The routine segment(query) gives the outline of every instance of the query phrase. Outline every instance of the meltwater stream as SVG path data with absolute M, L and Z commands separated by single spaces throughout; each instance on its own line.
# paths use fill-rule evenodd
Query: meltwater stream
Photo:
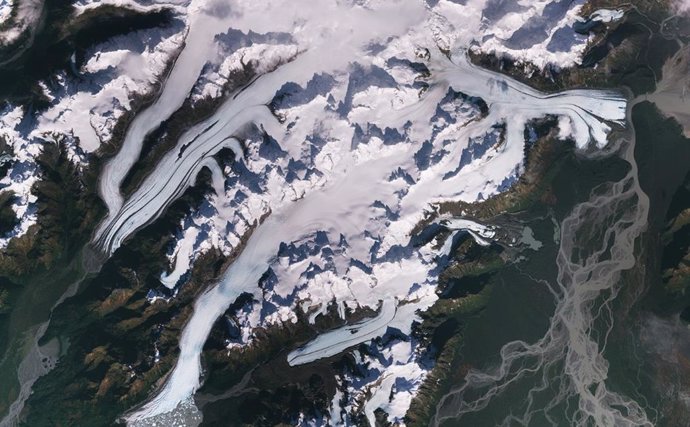
M 281 242 L 293 242 L 320 230 L 356 243 L 350 250 L 352 258 L 369 259 L 370 248 L 365 235 L 409 236 L 410 230 L 421 218 L 428 204 L 442 200 L 478 200 L 489 184 L 503 180 L 518 168 L 522 160 L 524 145 L 524 125 L 532 118 L 555 114 L 568 119 L 573 138 L 583 145 L 592 140 L 602 146 L 611 127 L 605 121 L 621 123 L 625 117 L 625 99 L 611 91 L 568 91 L 553 95 L 546 95 L 501 75 L 478 69 L 470 64 L 462 51 L 451 60 L 443 59 L 434 64 L 437 82 L 412 109 L 391 113 L 405 116 L 414 126 L 425 127 L 439 102 L 449 87 L 484 99 L 491 110 L 488 117 L 470 122 L 454 136 L 455 141 L 441 162 L 418 176 L 414 184 L 388 178 L 397 169 L 414 170 L 414 154 L 419 147 L 413 143 L 379 151 L 375 156 L 365 158 L 347 144 L 339 144 L 338 161 L 327 174 L 327 180 L 298 200 L 290 201 L 283 198 L 272 204 L 272 214 L 253 233 L 242 252 L 219 281 L 196 301 L 194 313 L 182 333 L 177 364 L 163 387 L 152 400 L 127 417 L 128 423 L 146 422 L 171 411 L 192 397 L 200 384 L 200 358 L 204 343 L 214 322 L 243 291 L 257 294 L 256 287 L 260 277 L 276 259 Z M 272 125 L 269 134 L 282 138 L 280 126 L 261 114 L 257 100 L 264 100 L 280 87 L 281 82 L 298 78 L 306 64 L 314 65 L 303 56 L 273 72 L 258 79 L 235 99 L 230 99 L 210 120 L 194 129 L 205 129 L 213 122 L 212 130 L 196 138 L 191 131 L 181 141 L 194 140 L 195 147 L 184 152 L 179 163 L 177 151 L 170 152 L 162 161 L 163 165 L 175 165 L 153 173 L 124 205 L 122 222 L 116 221 L 105 235 L 104 247 L 116 248 L 125 237 L 158 213 L 172 198 L 165 192 L 151 190 L 186 182 L 177 178 L 196 167 L 196 155 L 203 157 L 217 148 L 232 130 L 244 122 L 260 120 L 263 125 Z M 399 261 L 382 259 L 371 264 L 378 284 L 366 292 L 388 298 L 393 290 L 404 294 L 416 284 L 436 284 L 434 259 L 438 254 L 428 245 L 414 250 Z M 456 176 L 446 176 L 447 171 L 456 169 L 464 146 L 472 136 L 485 134 L 495 123 L 508 121 L 505 142 L 487 162 Z M 379 319 L 387 319 L 385 323 L 410 323 L 415 311 L 429 306 L 437 296 L 432 291 L 414 304 L 399 304 L 396 312 L 393 302 L 384 298 Z M 304 352 L 291 355 L 291 363 L 301 363 L 335 352 L 330 334 L 304 348 Z M 381 229 L 372 210 L 377 202 L 397 208 L 398 218 Z M 374 336 L 367 331 L 385 331 L 386 325 L 374 322 L 360 327 L 362 342 Z M 168 170 L 174 175 L 159 179 Z M 341 331 L 332 335 L 338 337 L 345 333 Z
M 508 415 L 500 425 L 532 425 L 534 415 L 538 413 L 553 425 L 608 426 L 652 426 L 644 410 L 636 401 L 607 388 L 608 363 L 604 356 L 608 335 L 613 327 L 611 305 L 620 290 L 620 273 L 635 266 L 635 241 L 646 228 L 650 201 L 639 185 L 633 138 L 623 149 L 622 157 L 632 165 L 627 175 L 620 181 L 597 188 L 586 202 L 577 205 L 561 225 L 560 247 L 557 256 L 558 275 L 555 285 L 550 289 L 556 302 L 556 308 L 546 334 L 534 344 L 519 340 L 505 344 L 500 350 L 501 362 L 488 371 L 470 370 L 462 385 L 449 392 L 439 403 L 432 425 L 438 426 L 447 421 L 460 419 L 465 415 L 482 411 L 496 398 L 510 389 L 520 388 L 528 377 L 537 380 L 527 394 L 523 412 Z M 596 331 L 595 323 L 602 319 L 607 320 L 607 331 Z

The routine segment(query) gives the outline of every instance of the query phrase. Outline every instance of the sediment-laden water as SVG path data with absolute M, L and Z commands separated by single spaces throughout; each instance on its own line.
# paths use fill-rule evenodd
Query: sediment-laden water
M 467 373 L 464 382 L 445 395 L 437 406 L 433 425 L 460 425 L 490 419 L 498 425 L 553 425 L 650 426 L 654 424 L 654 411 L 650 413 L 645 401 L 638 401 L 622 392 L 620 384 L 611 384 L 606 353 L 611 351 L 608 338 L 615 321 L 613 306 L 626 281 L 621 280 L 621 274 L 633 268 L 639 256 L 639 238 L 648 228 L 649 199 L 640 186 L 635 153 L 635 137 L 632 131 L 620 148 L 620 157 L 631 165 L 627 173 L 621 180 L 601 184 L 593 190 L 588 200 L 576 205 L 560 224 L 559 245 L 556 254 L 556 277 L 537 281 L 551 297 L 555 308 L 544 334 L 538 339 L 520 339 L 508 342 L 500 347 L 500 362 L 482 367 L 476 366 Z M 543 300 L 534 292 L 534 310 L 548 310 Z M 643 289 L 629 287 L 625 292 L 639 295 Z M 540 330 L 536 322 L 532 328 Z

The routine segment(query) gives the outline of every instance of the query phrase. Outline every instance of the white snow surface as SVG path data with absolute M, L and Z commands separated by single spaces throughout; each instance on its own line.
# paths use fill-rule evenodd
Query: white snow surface
M 53 100 L 52 106 L 38 117 L 38 123 L 33 135 L 37 137 L 46 132 L 72 134 L 79 140 L 81 148 L 87 152 L 97 151 L 101 144 L 111 141 L 113 129 L 119 118 L 130 109 L 133 97 L 147 94 L 161 77 L 166 66 L 184 40 L 183 25 L 179 22 L 171 27 L 153 30 L 145 30 L 114 38 L 107 42 L 97 46 L 80 71 L 80 75 L 85 79 L 87 83 L 72 80 L 65 72 L 55 77 L 56 84 L 46 88 L 47 95 Z
M 174 0 L 137 2 L 133 0 L 79 0 L 75 5 L 77 15 L 89 9 L 108 4 L 144 11 L 159 10 L 164 7 L 174 11 L 182 24 L 166 30 L 144 31 L 115 39 L 96 48 L 80 72 L 86 81 L 76 81 L 64 73 L 53 77 L 50 84 L 43 85 L 46 95 L 53 100 L 53 106 L 40 116 L 28 138 L 34 138 L 50 132 L 70 135 L 86 153 L 92 152 L 111 139 L 113 126 L 122 115 L 131 108 L 131 98 L 149 92 L 185 38 L 191 60 L 179 67 L 181 78 L 172 77 L 168 96 L 161 96 L 161 104 L 168 105 L 168 110 L 159 110 L 158 117 L 140 115 L 141 126 L 133 125 L 129 139 L 141 140 L 144 134 L 154 128 L 190 95 L 193 101 L 224 96 L 223 89 L 229 74 L 251 63 L 260 74 L 316 42 L 329 39 L 325 35 L 343 30 L 340 22 L 330 27 L 307 25 L 314 15 L 282 2 L 238 2 L 230 6 L 222 2 L 204 2 L 200 0 Z M 425 17 L 424 33 L 433 35 L 435 44 L 447 49 L 453 46 L 468 46 L 479 51 L 504 55 L 539 66 L 567 67 L 578 62 L 588 39 L 571 30 L 583 1 L 559 2 L 545 0 L 510 2 L 491 0 L 470 0 L 462 2 L 442 0 L 414 5 L 427 10 L 419 15 Z M 128 144 L 110 167 L 109 178 L 102 181 L 111 187 L 101 193 L 113 200 L 105 200 L 112 215 L 122 202 L 116 189 L 140 152 Z M 42 1 L 21 1 L 20 16 L 32 17 L 41 11 Z M 341 7 L 376 9 L 387 3 L 382 1 L 346 2 Z M 403 102 L 404 97 L 415 97 L 417 90 L 397 91 L 395 102 Z M 377 45 L 370 45 L 368 54 L 373 55 L 388 42 L 383 40 Z M 372 104 L 353 113 L 365 116 L 369 109 L 386 106 Z M 303 8 L 326 12 L 333 7 L 317 8 L 307 5 Z M 392 10 L 393 22 L 403 11 Z M 280 13 L 281 19 L 264 19 Z M 336 50 L 328 50 L 327 56 Z
M 189 185 L 202 167 L 211 169 L 215 191 L 200 208 L 182 221 L 182 230 L 170 255 L 173 268 L 162 276 L 165 287 L 177 287 L 197 255 L 215 246 L 229 254 L 251 228 L 255 228 L 239 255 L 220 280 L 196 300 L 194 313 L 181 335 L 179 360 L 163 388 L 148 403 L 126 417 L 134 425 L 172 411 L 199 387 L 201 349 L 214 322 L 241 293 L 253 293 L 255 300 L 233 315 L 242 332 L 229 349 L 251 344 L 256 327 L 297 321 L 296 309 L 308 312 L 312 322 L 334 304 L 343 317 L 347 309 L 368 308 L 379 310 L 379 316 L 325 334 L 290 355 L 292 365 L 332 356 L 378 336 L 389 337 L 387 343 L 372 343 L 380 354 L 377 369 L 360 381 L 358 387 L 336 404 L 353 410 L 356 401 L 365 399 L 363 410 L 370 419 L 378 406 L 387 411 L 390 422 L 399 422 L 430 367 L 409 337 L 418 312 L 434 303 L 439 268 L 448 254 L 432 249 L 446 244 L 434 241 L 419 248 L 412 244 L 410 231 L 437 202 L 459 200 L 478 201 L 509 188 L 523 170 L 524 130 L 529 120 L 549 114 L 561 117 L 561 136 L 574 139 L 578 146 L 605 146 L 612 124 L 624 124 L 626 99 L 610 91 L 578 90 L 546 95 L 508 78 L 470 65 L 465 50 L 472 45 L 491 50 L 502 40 L 514 47 L 501 50 L 538 63 L 549 55 L 546 41 L 532 44 L 511 38 L 522 26 L 533 29 L 542 14 L 562 17 L 543 25 L 569 27 L 582 2 L 554 11 L 550 1 L 517 2 L 520 11 L 505 11 L 499 2 L 481 1 L 423 3 L 403 1 L 324 1 L 297 7 L 294 1 L 233 2 L 231 30 L 206 32 L 185 48 L 205 49 L 211 60 L 194 54 L 199 79 L 170 79 L 163 93 L 181 103 L 190 91 L 194 98 L 221 96 L 228 70 L 250 57 L 261 71 L 291 59 L 230 96 L 212 117 L 191 128 L 131 197 L 123 199 L 114 176 L 124 176 L 127 168 L 118 163 L 117 175 L 104 175 L 103 194 L 111 210 L 93 242 L 107 254 L 116 250 L 128 236 L 157 217 Z M 449 219 L 444 223 L 450 230 L 469 232 L 479 244 L 490 244 L 495 230 L 467 219 Z M 583 41 L 574 35 L 569 49 L 549 57 L 564 67 L 577 61 Z M 148 127 L 167 118 L 172 111 L 159 102 L 146 112 Z M 221 169 L 212 156 L 224 147 L 235 152 L 235 161 Z M 131 148 L 124 157 L 140 149 L 142 130 L 127 135 Z M 485 118 L 473 96 L 482 98 L 490 110 Z M 212 52 L 222 49 L 221 60 Z
M 0 23 L 2 23 L 6 21 L 9 17 L 11 13 L 15 3 L 14 0 L 0 0 Z
M 88 160 L 88 155 L 111 140 L 113 128 L 121 116 L 131 109 L 133 98 L 150 92 L 155 84 L 161 80 L 164 69 L 172 59 L 184 40 L 186 24 L 184 15 L 180 15 L 170 27 L 144 30 L 113 38 L 106 42 L 93 47 L 87 55 L 84 65 L 79 70 L 73 65 L 74 73 L 60 72 L 40 84 L 51 105 L 39 114 L 10 104 L 0 111 L 0 133 L 14 149 L 13 165 L 7 177 L 0 180 L 0 191 L 11 190 L 17 194 L 13 207 L 21 223 L 8 236 L 0 236 L 0 249 L 5 248 L 12 238 L 23 235 L 35 221 L 35 197 L 31 193 L 31 186 L 41 177 L 35 161 L 41 150 L 41 144 L 60 142 L 67 143 L 70 158 L 77 164 L 84 165 Z
M 62 73 L 42 85 L 52 107 L 22 125 L 23 110 L 11 107 L 0 112 L 1 128 L 28 165 L 18 162 L 0 185 L 18 192 L 20 225 L 13 235 L 20 235 L 35 219 L 30 185 L 38 178 L 34 159 L 46 139 L 67 137 L 78 163 L 110 138 L 114 124 L 131 106 L 132 96 L 149 92 L 179 48 L 183 47 L 156 101 L 137 116 L 127 131 L 121 151 L 104 167 L 99 190 L 110 212 L 95 234 L 94 244 L 110 255 L 132 234 L 156 218 L 191 184 L 202 167 L 212 171 L 214 191 L 198 210 L 182 220 L 180 233 L 170 251 L 171 269 L 161 274 L 161 284 L 175 292 L 199 255 L 214 247 L 229 255 L 253 227 L 253 233 L 223 277 L 196 301 L 194 313 L 181 336 L 179 361 L 161 391 L 144 406 L 128 416 L 128 423 L 148 423 L 186 408 L 199 385 L 201 348 L 214 322 L 241 293 L 252 293 L 255 300 L 233 315 L 242 333 L 228 348 L 251 345 L 256 327 L 297 321 L 296 310 L 304 310 L 314 322 L 334 305 L 344 319 L 348 309 L 369 308 L 380 312 L 376 317 L 325 334 L 290 355 L 290 364 L 299 364 L 338 354 L 359 343 L 370 346 L 370 356 L 354 353 L 368 374 L 354 378 L 345 372 L 338 380 L 342 386 L 330 412 L 330 423 L 348 423 L 348 416 L 359 407 L 371 421 L 376 408 L 385 409 L 391 422 L 399 423 L 431 366 L 411 337 L 412 324 L 435 300 L 439 267 L 450 255 L 452 239 L 415 246 L 409 232 L 435 204 L 445 201 L 478 201 L 509 188 L 523 170 L 524 130 L 528 120 L 550 114 L 559 116 L 560 136 L 574 139 L 579 146 L 605 146 L 612 125 L 624 122 L 625 100 L 617 93 L 580 90 L 547 95 L 505 77 L 473 66 L 467 61 L 466 50 L 504 55 L 540 68 L 576 65 L 589 38 L 571 30 L 584 1 L 520 0 L 409 1 L 405 0 L 270 0 L 139 2 L 128 0 L 78 1 L 77 14 L 102 4 L 125 5 L 142 11 L 167 6 L 179 13 L 174 26 L 127 35 L 95 48 L 79 72 L 83 81 Z M 121 194 L 120 185 L 141 152 L 143 138 L 187 101 L 225 97 L 225 102 L 212 117 L 191 128 L 128 199 Z M 468 232 L 481 245 L 491 245 L 495 230 L 467 219 L 447 218 L 443 224 L 455 233 Z M 249 64 L 260 76 L 240 92 L 224 93 L 229 78 Z M 223 148 L 232 149 L 236 159 L 223 167 L 212 157 Z M 479 96 L 489 108 L 485 117 L 477 100 Z

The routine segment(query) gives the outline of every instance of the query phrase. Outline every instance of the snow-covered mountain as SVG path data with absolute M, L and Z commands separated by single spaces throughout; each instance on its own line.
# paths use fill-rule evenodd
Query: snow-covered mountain
M 355 353 L 366 374 L 353 378 L 343 374 L 329 414 L 303 423 L 348 424 L 356 406 L 374 426 L 376 409 L 384 410 L 389 422 L 400 423 L 432 365 L 411 333 L 419 314 L 436 302 L 439 276 L 458 233 L 468 232 L 481 246 L 501 239 L 492 227 L 468 219 L 440 216 L 432 219 L 450 232 L 421 245 L 413 241 L 413 230 L 443 202 L 479 202 L 508 189 L 524 171 L 525 131 L 530 120 L 556 115 L 560 137 L 574 140 L 579 147 L 604 146 L 613 127 L 625 125 L 626 102 L 622 95 L 611 91 L 575 90 L 547 94 L 505 76 L 473 65 L 468 54 L 505 56 L 532 69 L 572 67 L 578 64 L 591 37 L 574 30 L 585 1 L 440 0 L 436 1 L 331 0 L 316 2 L 261 0 L 230 2 L 193 0 L 186 3 L 93 2 L 76 5 L 77 16 L 104 3 L 143 11 L 165 7 L 174 13 L 172 24 L 119 36 L 92 47 L 72 72 L 61 71 L 40 84 L 50 105 L 38 112 L 10 104 L 2 111 L 2 134 L 17 157 L 0 186 L 19 195 L 13 208 L 21 221 L 0 245 L 26 232 L 36 217 L 30 186 L 40 177 L 35 161 L 45 141 L 57 137 L 71 148 L 73 162 L 86 166 L 112 141 L 122 148 L 104 163 L 98 187 L 109 213 L 94 233 L 93 246 L 109 257 L 126 239 L 158 217 L 190 186 L 203 168 L 211 170 L 214 192 L 183 220 L 169 255 L 170 269 L 161 272 L 161 284 L 174 292 L 184 285 L 193 263 L 212 248 L 239 254 L 220 279 L 196 300 L 193 314 L 180 337 L 180 357 L 166 383 L 145 406 L 128 415 L 127 422 L 144 425 L 171 411 L 189 411 L 201 377 L 200 353 L 213 324 L 243 292 L 254 297 L 235 317 L 241 333 L 227 344 L 230 352 L 252 345 L 256 328 L 298 321 L 297 311 L 307 312 L 310 323 L 334 306 L 344 319 L 347 310 L 374 310 L 376 316 L 322 335 L 288 355 L 290 365 L 306 364 L 370 342 L 368 354 Z M 139 158 L 146 137 L 181 108 L 217 100 L 216 112 L 188 129 L 131 193 L 125 195 L 121 185 Z M 157 91 L 150 105 L 138 111 L 121 140 L 114 141 L 116 125 L 141 98 Z M 619 10 L 598 10 L 590 18 L 607 24 L 623 17 Z M 216 159 L 223 149 L 232 150 L 233 158 L 223 164 Z M 238 75 L 252 77 L 238 86 Z
M 200 76 L 191 71 L 188 76 L 191 94 L 183 90 L 176 90 L 179 103 L 189 96 L 192 102 L 221 96 L 228 78 L 247 64 L 254 64 L 257 74 L 267 71 L 280 61 L 288 59 L 314 42 L 325 43 L 320 37 L 326 26 L 300 28 L 298 21 L 310 18 L 293 6 L 265 5 L 247 14 L 242 3 L 233 6 L 232 13 L 210 6 L 214 17 L 228 15 L 218 20 L 217 27 L 210 30 L 203 3 L 156 3 L 145 5 L 124 2 L 89 2 L 75 4 L 75 18 L 99 6 L 114 5 L 141 11 L 168 9 L 175 11 L 177 20 L 167 28 L 147 30 L 115 38 L 91 48 L 77 74 L 61 72 L 41 85 L 51 104 L 50 108 L 37 115 L 28 110 L 20 113 L 14 105 L 5 106 L 3 130 L 16 151 L 38 154 L 26 146 L 43 141 L 48 134 L 59 133 L 78 141 L 82 151 L 92 152 L 112 139 L 112 132 L 119 118 L 130 109 L 132 101 L 149 94 L 184 42 L 195 43 L 194 69 L 201 67 Z M 419 24 L 425 27 L 425 37 L 433 37 L 432 48 L 447 50 L 454 46 L 468 47 L 474 51 L 502 55 L 540 67 L 550 66 L 567 67 L 577 64 L 589 38 L 574 31 L 572 25 L 582 19 L 578 14 L 584 2 L 556 2 L 542 1 L 515 3 L 495 1 L 461 2 L 440 1 L 415 6 Z M 24 172 L 4 183 L 19 194 L 16 211 L 22 220 L 12 236 L 21 235 L 32 222 L 29 191 L 34 175 Z M 280 22 L 271 20 L 272 25 L 256 21 L 268 7 L 286 18 Z M 368 45 L 369 51 L 360 51 L 362 64 L 370 62 L 385 45 Z M 404 61 L 396 65 L 397 73 L 419 73 L 403 65 Z M 373 3 L 355 4 L 355 8 L 372 9 L 379 7 Z M 337 12 L 337 8 L 324 7 L 324 17 Z M 418 48 L 412 39 L 405 48 Z M 402 17 L 403 10 L 391 13 Z M 198 20 L 198 35 L 193 26 Z M 414 89 L 423 88 L 421 80 Z M 287 7 L 292 15 L 283 13 Z M 406 92 L 410 97 L 415 90 Z M 330 30 L 338 32 L 337 26 Z

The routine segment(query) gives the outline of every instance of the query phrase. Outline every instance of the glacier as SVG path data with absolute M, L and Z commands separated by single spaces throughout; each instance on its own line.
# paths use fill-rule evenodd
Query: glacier
M 15 141 L 38 147 L 50 134 L 65 134 L 78 141 L 82 151 L 92 155 L 111 140 L 114 125 L 130 108 L 132 99 L 163 83 L 157 98 L 131 121 L 117 154 L 106 162 L 99 179 L 99 192 L 109 212 L 94 234 L 92 245 L 107 258 L 133 234 L 160 216 L 195 180 L 202 168 L 211 171 L 213 193 L 181 222 L 169 270 L 161 272 L 161 285 L 173 290 L 184 285 L 184 278 L 200 255 L 214 246 L 227 255 L 237 250 L 240 254 L 220 278 L 196 299 L 193 313 L 180 338 L 180 357 L 165 383 L 148 402 L 125 415 L 128 423 L 146 425 L 177 410 L 193 411 L 192 397 L 201 384 L 200 352 L 214 323 L 243 292 L 253 294 L 255 301 L 241 320 L 242 338 L 228 348 L 252 345 L 252 331 L 261 326 L 297 321 L 295 310 L 308 311 L 311 322 L 334 304 L 343 317 L 346 309 L 369 308 L 379 313 L 373 318 L 323 334 L 290 354 L 288 363 L 297 365 L 332 356 L 395 330 L 409 336 L 419 313 L 436 302 L 439 267 L 451 251 L 454 233 L 467 232 L 482 246 L 499 238 L 492 227 L 466 218 L 438 218 L 452 235 L 417 247 L 411 240 L 413 228 L 441 203 L 451 201 L 477 202 L 506 190 L 524 170 L 525 128 L 530 120 L 550 115 L 559 116 L 560 137 L 574 140 L 578 147 L 605 147 L 611 130 L 625 125 L 626 99 L 616 91 L 578 90 L 547 94 L 506 76 L 472 65 L 467 53 L 497 54 L 538 68 L 576 65 L 591 37 L 573 31 L 584 2 L 523 1 L 514 3 L 486 0 L 408 2 L 395 0 L 297 2 L 284 0 L 152 2 L 146 5 L 130 1 L 79 2 L 78 14 L 104 3 L 146 10 L 165 6 L 176 12 L 176 23 L 170 28 L 128 35 L 94 48 L 80 72 L 90 79 L 86 89 L 63 73 L 43 89 L 52 102 Z M 363 411 L 372 423 L 374 410 L 384 406 L 391 422 L 400 421 L 428 371 L 413 341 L 394 340 L 384 345 L 371 343 L 375 369 L 360 388 L 370 395 Z M 211 99 L 224 99 L 212 116 L 190 127 L 129 196 L 122 193 L 122 184 L 140 156 L 145 138 L 185 104 Z M 247 85 L 227 91 L 228 76 L 250 63 L 256 75 Z M 25 207 L 31 204 L 30 186 L 39 176 L 35 173 L 11 184 Z M 11 130 L 17 128 L 23 112 L 9 108 L 1 116 Z M 620 18 L 619 11 L 602 11 L 589 18 L 606 23 Z M 16 209 L 24 224 L 14 235 L 24 232 L 33 219 L 30 208 Z M 332 422 L 344 422 L 340 399 L 333 399 Z M 231 164 L 220 165 L 215 158 L 224 149 L 234 153 Z M 395 378 L 403 378 L 412 385 L 406 390 L 394 390 Z M 350 390 L 350 403 L 365 394 Z M 74 155 L 74 162 L 88 162 L 88 156 Z M 79 119 L 87 111 L 89 120 Z
M 614 91 L 576 90 L 547 94 L 507 77 L 472 65 L 467 59 L 468 34 L 452 30 L 450 19 L 438 9 L 463 6 L 440 1 L 438 8 L 405 2 L 369 2 L 366 7 L 330 1 L 298 11 L 281 2 L 269 2 L 251 8 L 236 4 L 233 25 L 245 34 L 290 33 L 296 49 L 284 49 L 284 63 L 231 94 L 213 116 L 189 129 L 129 197 L 123 198 L 110 172 L 104 173 L 101 189 L 111 211 L 94 236 L 93 244 L 106 255 L 115 251 L 132 234 L 159 216 L 194 180 L 201 167 L 211 169 L 215 191 L 208 199 L 210 216 L 186 219 L 171 274 L 163 274 L 165 286 L 175 287 L 197 251 L 216 241 L 242 251 L 221 278 L 196 300 L 194 313 L 181 335 L 179 360 L 160 391 L 147 403 L 126 416 L 129 423 L 147 423 L 182 406 L 201 384 L 200 354 L 214 321 L 243 293 L 250 293 L 258 300 L 241 326 L 250 341 L 252 328 L 267 324 L 295 321 L 295 307 L 322 314 L 333 300 L 340 307 L 367 307 L 381 311 L 376 318 L 323 335 L 290 355 L 290 363 L 297 364 L 329 356 L 385 333 L 390 327 L 409 335 L 417 313 L 437 301 L 438 253 L 431 243 L 418 248 L 410 243 L 411 230 L 435 204 L 446 201 L 478 201 L 504 190 L 523 171 L 524 130 L 529 120 L 551 114 L 561 117 L 561 136 L 573 139 L 579 147 L 605 146 L 612 127 L 625 125 L 626 99 Z M 449 228 L 467 229 L 487 245 L 491 232 L 458 218 L 448 221 Z M 170 115 L 168 105 L 155 104 L 144 113 L 149 127 Z M 232 166 L 220 169 L 213 156 L 226 147 L 236 153 Z M 391 382 L 374 380 L 368 391 L 378 397 L 391 395 Z M 141 148 L 142 130 L 132 126 L 126 140 L 134 154 Z M 165 90 L 188 94 L 190 79 L 179 85 L 177 79 L 167 82 Z M 392 393 L 390 408 L 403 408 L 408 395 Z M 376 377 L 382 379 L 400 368 L 394 358 Z M 283 18 L 268 22 L 260 17 L 268 10 Z M 481 98 L 489 110 L 483 117 L 474 98 Z M 352 334 L 350 343 L 333 344 L 343 334 Z M 405 414 L 399 410 L 389 413 L 390 420 L 398 420 Z M 423 373 L 412 378 L 415 389 L 425 377 Z M 405 364 L 420 366 L 412 353 Z M 258 285 L 268 270 L 270 279 Z M 250 238 L 239 246 L 246 233 Z

